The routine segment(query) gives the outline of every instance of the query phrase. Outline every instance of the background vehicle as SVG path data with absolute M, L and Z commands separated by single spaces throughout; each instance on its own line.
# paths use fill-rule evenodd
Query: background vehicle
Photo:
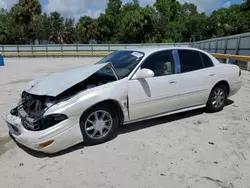
M 54 153 L 67 148 L 83 141 L 87 144 L 97 144 L 105 142 L 113 136 L 120 125 L 176 113 L 205 107 L 210 112 L 217 112 L 223 109 L 227 98 L 237 93 L 241 86 L 241 74 L 240 70 L 236 65 L 222 64 L 211 55 L 198 49 L 190 48 L 172 47 L 174 48 L 150 48 L 130 50 L 119 50 L 104 58 L 94 65 L 84 67 L 50 75 L 46 77 L 37 79 L 31 82 L 24 91 L 18 107 L 14 108 L 6 118 L 11 133 L 16 140 L 22 144 L 32 149 L 48 153 Z

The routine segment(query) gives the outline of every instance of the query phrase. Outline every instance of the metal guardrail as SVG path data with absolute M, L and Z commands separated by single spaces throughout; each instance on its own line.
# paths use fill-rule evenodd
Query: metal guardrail
M 192 45 L 192 47 L 198 48 L 213 54 L 215 56 L 219 59 L 225 60 L 226 59 L 230 56 L 231 59 L 235 61 L 234 63 L 236 64 L 242 69 L 250 70 L 249 64 L 250 48 L 250 33 L 245 33 L 237 35 L 236 35 L 218 38 L 210 39 L 202 41 L 194 42 Z
M 0 45 L 0 53 L 2 56 L 9 57 L 31 57 L 50 56 L 54 57 L 55 56 L 101 56 L 106 55 L 111 52 L 116 50 L 123 49 L 141 48 L 158 47 L 164 47 L 181 46 L 188 47 L 193 45 L 190 43 L 147 43 L 145 44 L 76 44 L 64 45 L 66 44 L 60 45 L 55 44 L 41 45 Z
M 207 40 L 194 42 L 192 45 L 193 47 L 198 48 L 211 53 L 230 54 L 239 55 L 250 56 L 250 33 L 244 33 L 242 34 L 229 36 L 225 37 L 210 39 Z
M 157 43 L 135 44 L 67 44 L 63 44 L 33 45 L 0 45 L 0 55 L 7 57 L 63 57 L 70 56 L 68 57 L 93 56 L 105 56 L 116 50 L 123 49 L 141 48 L 158 47 L 171 47 L 175 46 L 200 48 L 201 49 L 209 52 L 213 55 L 219 59 L 226 59 L 230 58 L 238 62 L 248 63 L 242 66 L 245 69 L 250 70 L 250 33 L 246 33 L 244 34 L 238 35 L 196 42 L 197 43 Z M 245 54 L 247 55 L 237 55 L 241 53 Z M 234 46 L 235 41 L 235 48 L 228 48 Z M 234 53 L 229 53 L 232 49 Z M 230 54 L 224 54 L 228 53 Z
M 68 56 L 75 56 L 73 57 L 82 56 L 105 56 L 111 53 L 113 51 L 107 52 L 109 51 L 84 51 L 78 52 L 74 51 L 70 52 L 52 52 L 54 51 L 50 52 L 51 51 L 47 52 L 5 52 L 1 54 L 2 56 L 7 57 L 37 57 L 44 56 L 42 57 L 51 56 L 56 57 L 63 56 L 61 57 Z
M 250 70 L 250 56 L 235 55 L 231 54 L 226 54 L 212 53 L 213 56 L 219 59 L 225 59 L 227 64 L 228 62 L 229 64 L 230 60 L 233 60 L 243 62 L 247 62 L 246 65 L 245 69 L 248 70 Z M 241 68 L 243 67 L 241 66 L 240 66 Z

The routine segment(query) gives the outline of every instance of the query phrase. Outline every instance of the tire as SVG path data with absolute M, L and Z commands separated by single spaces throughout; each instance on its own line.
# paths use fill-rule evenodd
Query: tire
M 82 133 L 85 145 L 95 145 L 103 143 L 107 141 L 116 135 L 118 126 L 119 124 L 118 115 L 116 110 L 115 107 L 107 103 L 103 104 L 105 103 L 95 106 L 87 111 L 83 114 L 80 120 L 80 124 L 81 132 Z
M 208 112 L 212 113 L 222 111 L 224 107 L 227 100 L 227 95 L 228 95 L 226 86 L 224 84 L 220 84 L 220 85 L 215 86 L 212 90 L 209 97 L 206 108 Z

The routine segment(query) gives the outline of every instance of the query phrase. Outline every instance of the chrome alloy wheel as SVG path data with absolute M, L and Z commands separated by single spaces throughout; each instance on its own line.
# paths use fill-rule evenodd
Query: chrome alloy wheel
M 213 92 L 212 99 L 212 104 L 215 108 L 219 108 L 224 104 L 225 98 L 225 92 L 222 88 L 218 88 Z
M 107 111 L 101 110 L 97 110 L 99 111 L 94 111 L 93 113 L 89 115 L 85 123 L 85 131 L 88 136 L 93 139 L 100 139 L 105 137 L 109 133 L 111 129 L 113 124 L 112 117 Z

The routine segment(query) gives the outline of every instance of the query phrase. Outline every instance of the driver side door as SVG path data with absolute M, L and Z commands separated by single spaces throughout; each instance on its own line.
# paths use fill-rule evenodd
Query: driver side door
M 152 70 L 154 73 L 154 77 L 143 78 L 137 79 L 132 77 L 129 81 L 129 89 L 128 93 L 129 101 L 129 110 L 130 120 L 137 120 L 137 119 L 149 117 L 176 110 L 180 107 L 180 101 L 178 95 L 181 88 L 178 82 L 178 78 L 176 74 L 177 66 L 174 59 L 174 50 L 164 50 L 152 54 L 147 58 L 143 62 L 139 70 L 145 68 Z

